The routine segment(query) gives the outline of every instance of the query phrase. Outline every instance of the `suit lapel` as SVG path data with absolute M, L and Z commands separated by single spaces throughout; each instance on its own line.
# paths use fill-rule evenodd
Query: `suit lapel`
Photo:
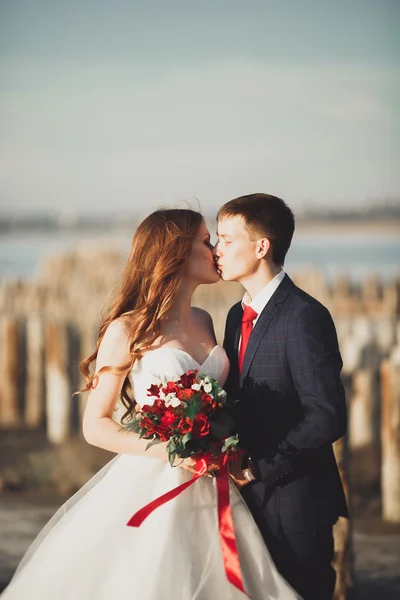
M 234 348 L 235 354 L 238 358 L 239 350 L 239 343 L 241 331 L 241 320 L 243 312 L 243 309 L 240 314 L 240 319 L 237 323 L 237 324 L 234 337 Z
M 241 330 L 241 318 L 244 310 L 240 310 L 240 312 L 238 311 L 237 319 L 235 320 L 232 340 L 233 344 L 232 349 L 232 354 L 230 357 L 230 376 L 235 380 L 237 385 L 239 378 L 238 360 L 239 346 L 239 342 Z
M 240 377 L 240 385 L 242 385 L 243 380 L 246 376 L 260 343 L 266 332 L 271 322 L 280 310 L 280 306 L 286 299 L 291 287 L 294 285 L 291 279 L 286 274 L 281 283 L 261 313 L 250 336 L 243 363 L 242 371 Z M 240 334 L 240 324 L 239 326 L 239 336 Z

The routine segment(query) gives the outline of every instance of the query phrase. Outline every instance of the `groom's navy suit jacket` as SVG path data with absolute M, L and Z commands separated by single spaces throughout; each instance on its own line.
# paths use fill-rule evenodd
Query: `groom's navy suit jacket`
M 314 531 L 332 525 L 339 515 L 348 516 L 344 493 L 331 444 L 346 433 L 346 411 L 344 390 L 340 377 L 342 364 L 335 328 L 329 312 L 323 305 L 300 289 L 286 275 L 260 315 L 251 334 L 245 355 L 241 375 L 238 368 L 238 347 L 241 328 L 242 306 L 239 302 L 232 307 L 227 318 L 224 346 L 232 367 L 225 387 L 230 395 L 241 399 L 236 405 L 235 418 L 239 433 L 241 447 L 251 455 L 259 469 L 261 481 L 243 487 L 243 494 L 263 534 L 286 535 L 307 531 Z

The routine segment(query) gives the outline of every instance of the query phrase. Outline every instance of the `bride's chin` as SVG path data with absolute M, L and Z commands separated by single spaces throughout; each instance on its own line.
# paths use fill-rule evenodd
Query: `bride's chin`
M 219 272 L 214 272 L 207 281 L 206 283 L 213 284 L 213 283 L 217 283 L 221 278 Z

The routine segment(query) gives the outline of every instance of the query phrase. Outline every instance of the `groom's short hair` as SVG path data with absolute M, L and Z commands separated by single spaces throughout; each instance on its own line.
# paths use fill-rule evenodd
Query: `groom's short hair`
M 275 196 L 261 193 L 257 193 L 236 198 L 224 204 L 219 210 L 217 216 L 217 220 L 238 215 L 243 217 L 251 237 L 265 237 L 269 239 L 272 247 L 272 259 L 275 264 L 283 266 L 286 255 L 291 243 L 295 227 L 295 221 L 293 213 L 287 204 L 281 199 Z

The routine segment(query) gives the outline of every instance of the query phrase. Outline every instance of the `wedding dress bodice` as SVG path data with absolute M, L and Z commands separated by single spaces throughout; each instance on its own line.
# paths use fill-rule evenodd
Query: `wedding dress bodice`
M 209 375 L 218 381 L 222 387 L 225 383 L 229 370 L 229 362 L 224 349 L 220 346 L 216 344 L 202 364 L 198 363 L 192 356 L 182 349 L 170 347 L 162 347 L 146 352 L 140 360 L 134 364 L 130 376 L 135 400 L 140 405 L 151 403 L 154 398 L 149 398 L 147 394 L 148 388 L 153 384 L 157 384 L 162 382 L 178 380 L 183 374 L 189 370 L 197 369 L 202 373 Z

